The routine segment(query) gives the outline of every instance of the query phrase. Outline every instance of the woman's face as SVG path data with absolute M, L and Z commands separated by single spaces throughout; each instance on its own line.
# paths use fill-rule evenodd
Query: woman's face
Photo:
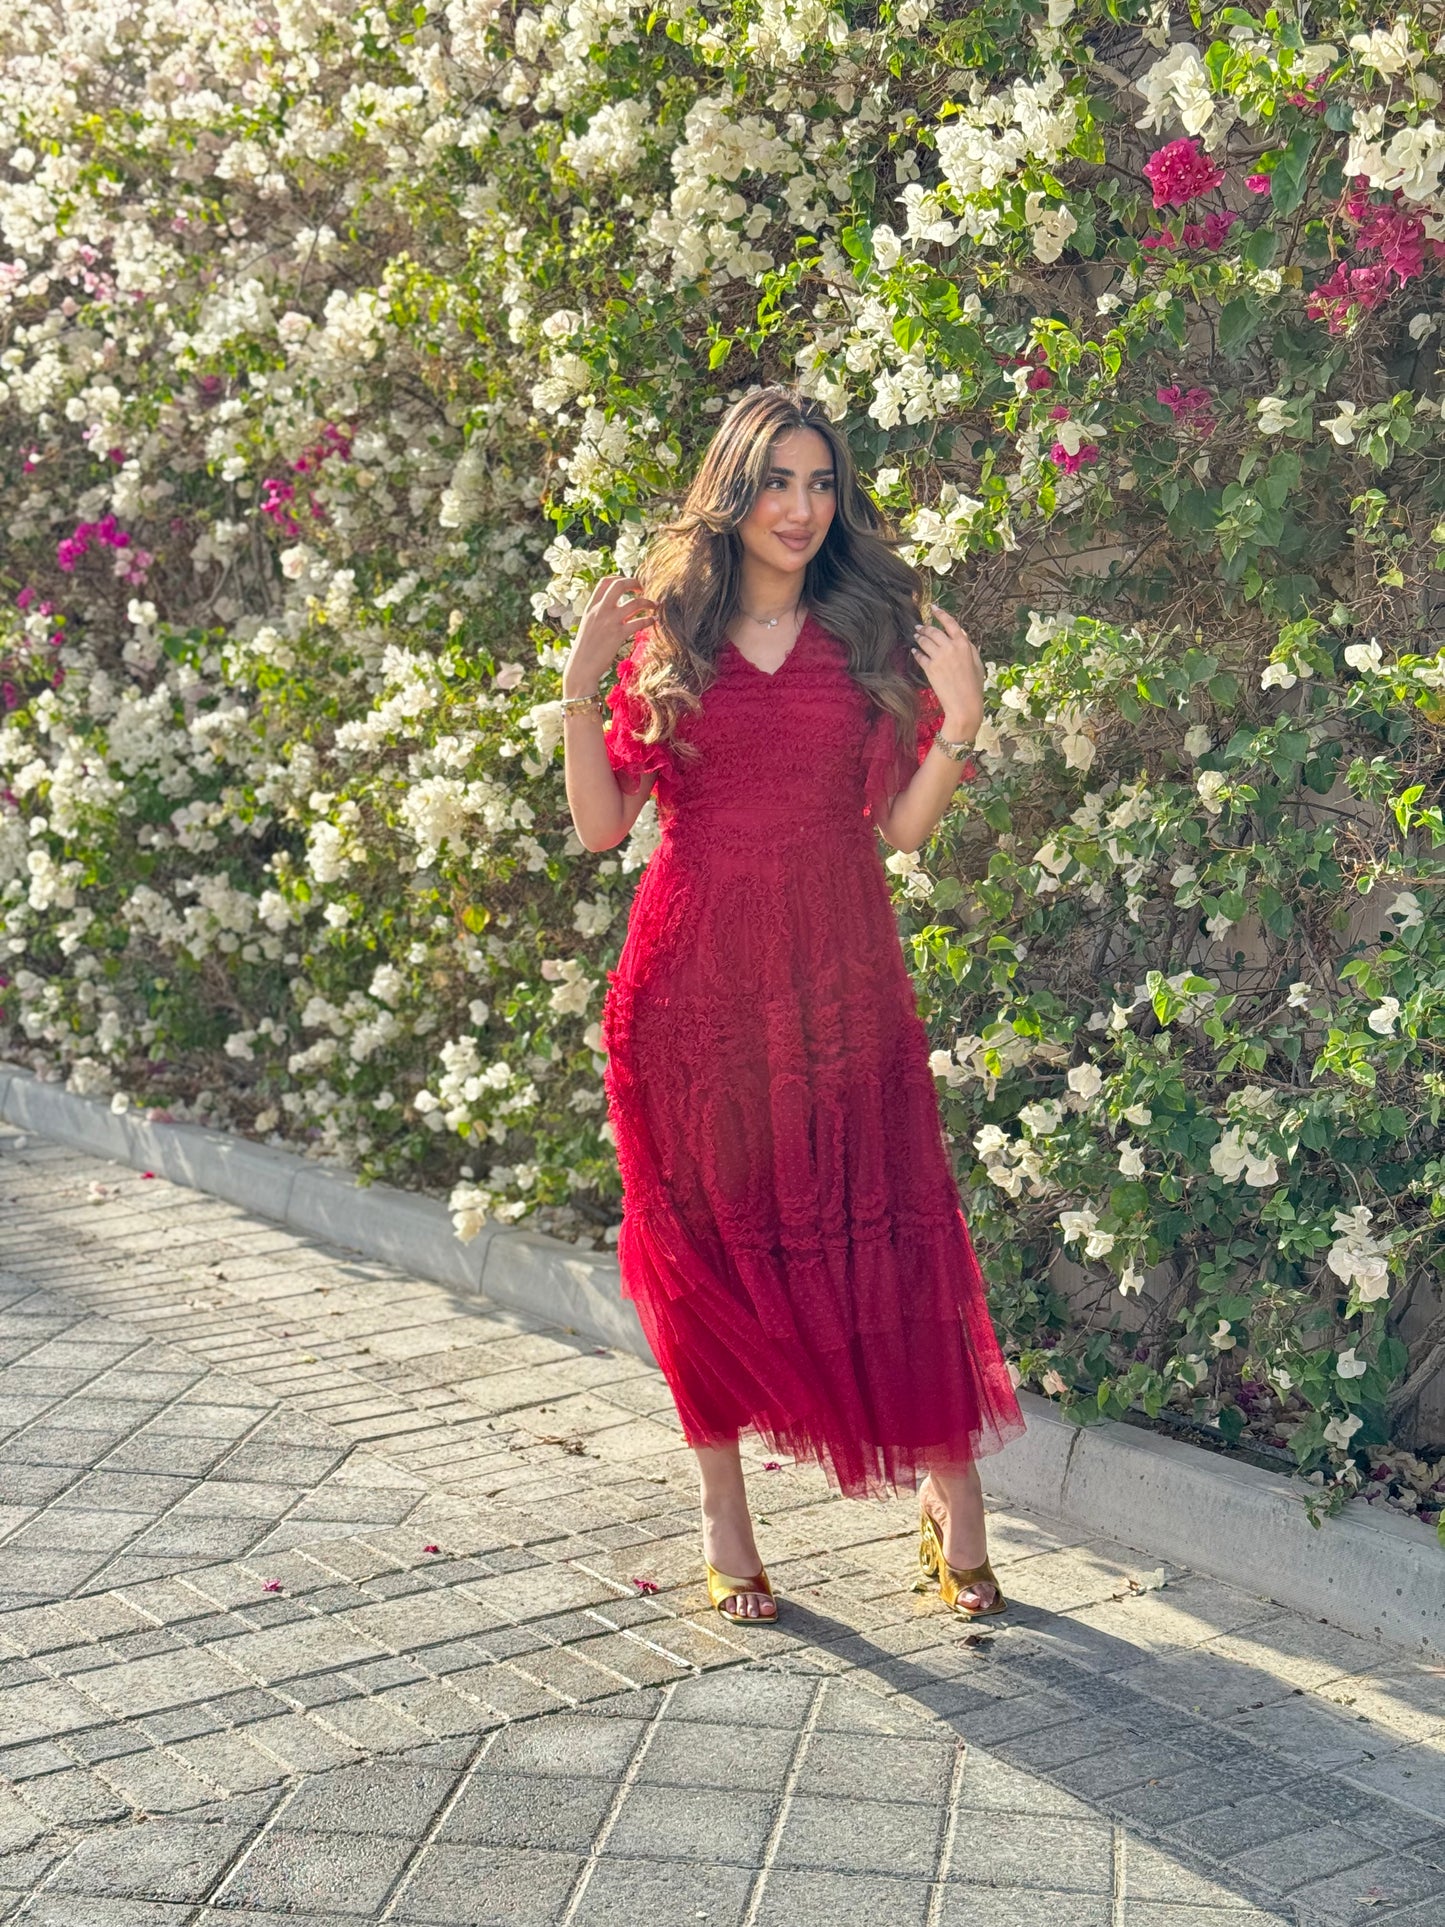
M 801 574 L 824 541 L 836 509 L 836 483 L 831 447 L 817 429 L 797 428 L 779 436 L 772 445 L 768 470 L 755 504 L 737 529 L 746 554 L 776 572 Z

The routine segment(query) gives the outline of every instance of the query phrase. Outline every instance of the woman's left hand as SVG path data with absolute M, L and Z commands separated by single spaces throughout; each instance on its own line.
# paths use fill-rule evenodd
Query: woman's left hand
M 928 620 L 916 627 L 914 652 L 943 709 L 942 733 L 951 740 L 973 740 L 983 721 L 985 672 L 981 656 L 964 628 L 946 611 L 935 605 Z

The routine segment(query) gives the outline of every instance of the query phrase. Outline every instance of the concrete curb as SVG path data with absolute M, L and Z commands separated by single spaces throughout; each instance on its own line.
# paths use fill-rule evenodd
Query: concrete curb
M 1310 1525 L 1301 1501 L 1304 1484 L 1131 1426 L 1114 1423 L 1078 1429 L 1043 1398 L 1024 1393 L 1027 1434 L 981 1468 L 989 1497 L 1038 1509 L 1159 1558 L 1194 1568 L 1346 1629 L 1445 1660 L 1445 1555 L 1427 1529 L 1397 1515 L 1356 1504 L 1318 1529 Z M 307 1234 L 360 1252 L 438 1283 L 651 1360 L 635 1311 L 621 1295 L 617 1260 L 536 1233 L 490 1227 L 469 1245 L 457 1240 L 442 1201 L 377 1184 L 367 1187 L 301 1156 L 191 1126 L 151 1123 L 0 1064 L 0 1119 L 68 1146 L 159 1174 Z

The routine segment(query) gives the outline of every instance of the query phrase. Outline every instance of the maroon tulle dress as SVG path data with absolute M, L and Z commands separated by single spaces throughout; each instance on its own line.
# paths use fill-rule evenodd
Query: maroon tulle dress
M 848 1495 L 904 1488 L 929 1464 L 958 1464 L 999 1448 L 1023 1423 L 993 1330 L 942 1133 L 927 1039 L 905 963 L 871 815 L 906 785 L 939 724 L 936 700 L 911 746 L 848 674 L 844 646 L 810 615 L 779 670 L 767 674 L 727 642 L 699 713 L 684 716 L 680 733 L 700 751 L 695 762 L 637 739 L 648 711 L 630 689 L 641 636 L 609 696 L 608 757 L 625 791 L 653 771 L 662 838 L 641 879 L 602 1013 L 607 1095 L 624 1188 L 620 1272 L 692 1444 L 719 1443 L 756 1430 L 773 1450 L 821 1463 Z

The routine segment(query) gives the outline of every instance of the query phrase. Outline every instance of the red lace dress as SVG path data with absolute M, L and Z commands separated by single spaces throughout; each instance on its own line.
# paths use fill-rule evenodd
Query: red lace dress
M 822 1463 L 849 1495 L 907 1486 L 929 1463 L 958 1464 L 999 1448 L 1023 1423 L 994 1333 L 942 1134 L 927 1037 L 905 965 L 871 814 L 905 786 L 938 726 L 937 705 L 901 754 L 892 721 L 847 674 L 845 648 L 810 615 L 781 668 L 768 675 L 727 643 L 700 713 L 685 716 L 680 731 L 700 752 L 695 762 L 637 739 L 648 712 L 630 688 L 640 636 L 609 697 L 608 756 L 623 788 L 634 792 L 652 771 L 662 834 L 633 900 L 627 937 L 604 1002 L 605 1083 L 625 1196 L 618 1250 L 623 1278 L 692 1444 L 717 1443 L 755 1429 L 773 1450 Z

